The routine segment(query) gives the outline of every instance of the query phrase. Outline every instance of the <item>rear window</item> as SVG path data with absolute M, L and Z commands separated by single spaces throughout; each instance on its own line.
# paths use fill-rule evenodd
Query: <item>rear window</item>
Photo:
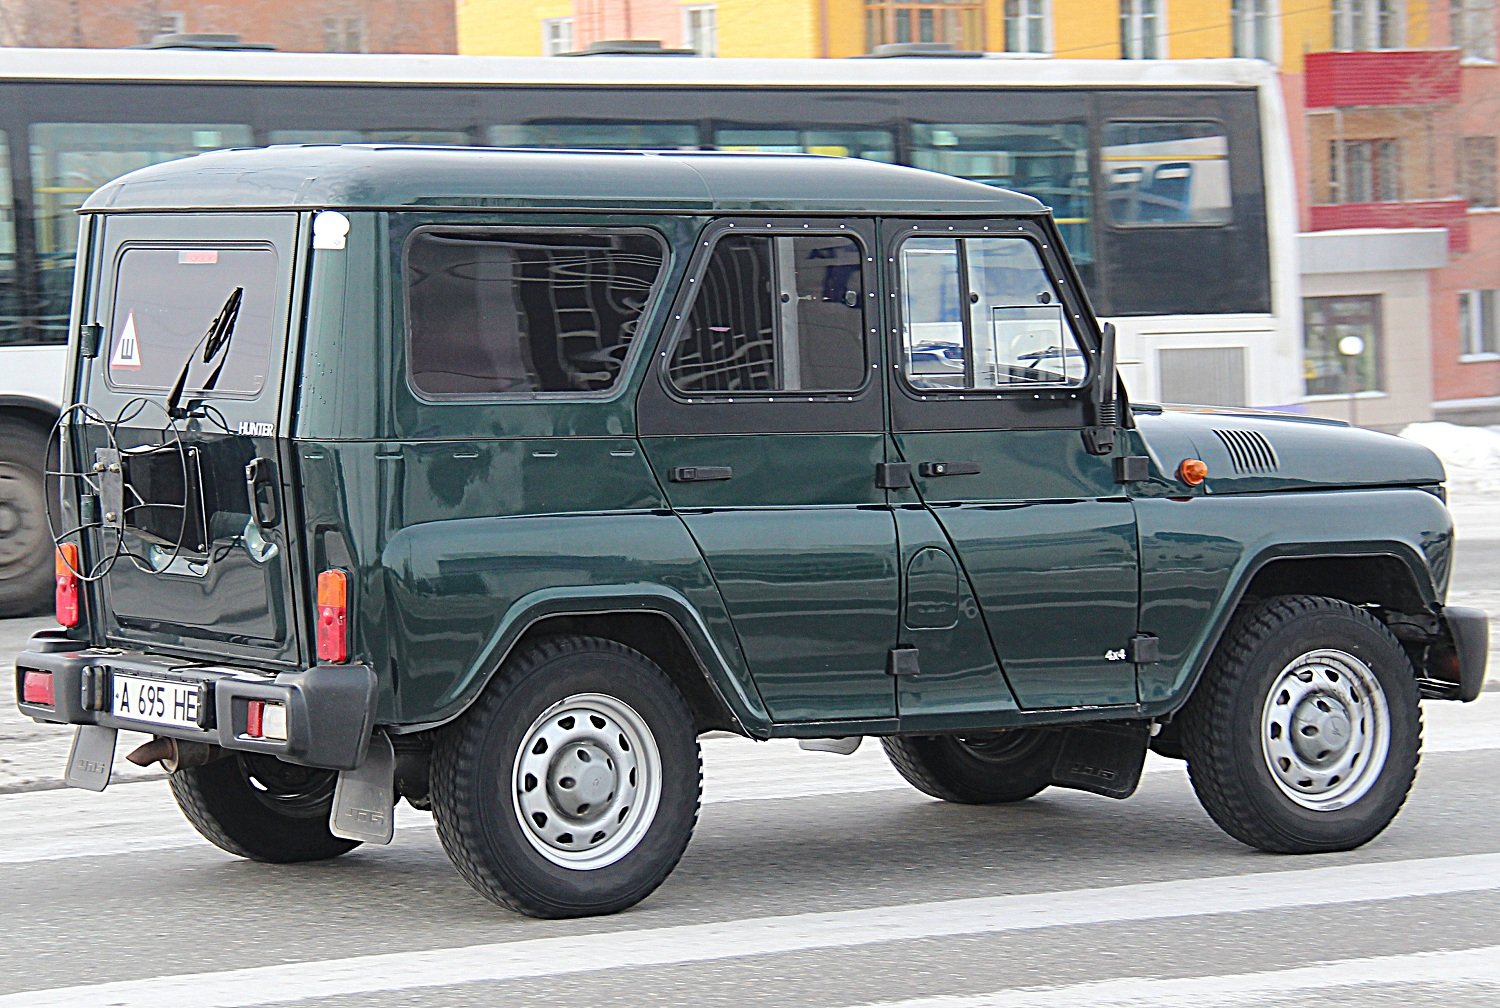
M 660 281 L 664 259 L 662 243 L 650 233 L 638 231 L 519 232 L 515 230 L 428 229 L 415 232 L 406 249 L 406 271 L 410 380 L 417 392 L 433 397 L 485 397 L 547 393 L 599 393 L 611 389 L 618 380 L 647 304 Z
M 172 386 L 191 355 L 194 362 L 184 389 L 189 393 L 200 391 L 223 362 L 212 388 L 219 393 L 254 395 L 264 388 L 274 339 L 278 304 L 286 301 L 286 293 L 277 291 L 278 259 L 271 246 L 209 247 L 126 246 L 118 262 L 108 347 L 108 377 L 112 387 L 164 391 Z M 202 361 L 205 337 L 222 314 L 227 314 L 229 343 L 209 364 Z M 237 310 L 231 305 L 236 289 L 240 291 Z

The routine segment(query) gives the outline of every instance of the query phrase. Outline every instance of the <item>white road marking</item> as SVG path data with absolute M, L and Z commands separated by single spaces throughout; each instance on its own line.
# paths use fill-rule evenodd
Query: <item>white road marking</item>
M 68 789 L 0 795 L 0 865 L 188 848 L 205 843 L 180 816 L 164 781 L 117 784 L 101 794 Z M 850 757 L 802 751 L 790 739 L 757 744 L 739 738 L 704 739 L 704 804 L 846 795 L 910 789 L 890 766 L 876 740 L 869 740 Z M 1500 748 L 1500 693 L 1488 693 L 1473 704 L 1431 703 L 1424 706 L 1426 755 Z M 398 832 L 432 829 L 432 817 L 401 803 L 396 810 Z M 1147 765 L 1147 773 L 1183 773 L 1183 763 L 1152 756 Z
M 1002 934 L 1056 927 L 1137 922 L 1215 914 L 1231 914 L 1487 891 L 1500 888 L 1500 853 L 1257 873 L 1056 892 L 963 899 L 858 910 L 803 914 L 373 955 L 27 991 L 0 997 L 0 1008 L 160 1008 L 236 1008 L 329 997 L 553 977 L 604 970 L 624 970 L 857 947 L 937 937 Z
M 1177 1004 L 1203 1008 L 1230 1008 L 1270 1003 L 1281 999 L 1373 985 L 1419 984 L 1425 995 L 1479 988 L 1500 988 L 1500 945 L 1479 948 L 1330 961 L 1304 967 L 1215 976 L 1183 978 L 1126 977 L 1059 986 L 1010 989 L 975 995 L 938 996 L 864 1004 L 857 1008 L 1078 1008 L 1161 1008 Z

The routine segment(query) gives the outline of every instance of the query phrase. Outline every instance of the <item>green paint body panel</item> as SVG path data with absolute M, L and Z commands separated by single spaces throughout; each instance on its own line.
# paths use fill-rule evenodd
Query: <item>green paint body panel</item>
M 232 219 L 290 246 L 284 379 L 273 404 L 284 509 L 282 570 L 246 604 L 286 625 L 276 649 L 238 652 L 249 669 L 311 663 L 314 580 L 329 567 L 349 572 L 350 656 L 376 670 L 380 723 L 399 731 L 423 730 L 461 715 L 528 629 L 565 614 L 661 614 L 675 626 L 741 730 L 754 737 L 948 731 L 1164 714 L 1181 706 L 1251 578 L 1267 563 L 1291 558 L 1394 557 L 1429 616 L 1441 612 L 1451 560 L 1452 524 L 1434 489 L 1444 476 L 1432 453 L 1409 442 L 1335 424 L 1242 411 L 1181 411 L 1139 406 L 1113 454 L 1147 457 L 1148 479 L 1116 484 L 1113 457 L 1088 455 L 1080 435 L 1088 389 L 1069 390 L 1045 417 L 1011 393 L 1015 430 L 971 411 L 965 423 L 895 431 L 893 346 L 870 350 L 873 380 L 856 396 L 874 418 L 852 430 L 711 432 L 688 425 L 643 437 L 640 417 L 681 297 L 702 255 L 704 229 L 729 214 L 813 218 L 871 236 L 890 218 L 922 214 L 1017 223 L 1057 248 L 1055 229 L 1036 201 L 975 183 L 851 159 L 308 147 L 210 154 L 141 170 L 103 188 L 85 204 L 92 234 L 130 220 L 170 241 Z M 645 229 L 660 240 L 666 265 L 610 391 L 435 401 L 416 394 L 407 380 L 402 248 L 416 228 L 432 225 Z M 312 249 L 310 220 L 322 209 L 340 209 L 351 224 L 343 249 Z M 1158 637 L 1162 660 L 1139 667 L 1113 657 L 1139 631 Z M 917 647 L 919 673 L 892 677 L 887 656 L 894 647 Z M 1188 456 L 1208 462 L 1208 481 L 1189 488 L 1174 475 Z M 731 479 L 682 483 L 676 468 L 729 466 Z M 976 474 L 924 476 L 921 462 L 971 461 Z M 876 485 L 877 465 L 910 464 L 912 484 Z M 80 284 L 98 276 L 108 239 L 96 235 Z M 877 271 L 865 289 L 894 302 L 897 278 Z M 171 647 L 212 651 L 215 642 L 177 633 Z M 872 307 L 870 348 L 891 328 Z M 1097 329 L 1085 318 L 1083 342 L 1097 353 Z

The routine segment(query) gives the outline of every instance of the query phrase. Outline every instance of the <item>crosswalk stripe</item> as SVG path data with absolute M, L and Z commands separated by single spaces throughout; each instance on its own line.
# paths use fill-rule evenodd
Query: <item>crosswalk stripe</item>
M 1500 888 L 1500 853 L 1288 870 L 1067 891 L 988 897 L 527 940 L 276 965 L 22 992 L 0 997 L 0 1008 L 93 1008 L 104 1003 L 115 1008 L 237 1008 L 337 996 L 554 977 L 596 971 L 691 964 L 964 935 L 994 935 L 1050 928 L 1325 906 L 1484 891 Z
M 1182 978 L 1126 977 L 1049 987 L 1016 988 L 975 995 L 951 995 L 866 1003 L 856 1008 L 1078 1008 L 1158 1008 L 1170 1004 L 1190 1004 L 1197 1008 L 1228 1008 L 1266 1004 L 1283 999 L 1374 985 L 1419 984 L 1425 996 L 1447 992 L 1500 987 L 1500 945 L 1478 948 L 1329 961 L 1303 967 L 1215 976 Z

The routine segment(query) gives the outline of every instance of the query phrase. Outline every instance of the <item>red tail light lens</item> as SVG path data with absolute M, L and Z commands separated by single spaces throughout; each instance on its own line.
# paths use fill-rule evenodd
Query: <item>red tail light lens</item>
M 77 626 L 80 616 L 80 585 L 78 575 L 80 557 L 78 544 L 64 543 L 57 547 L 55 558 L 55 609 L 58 623 L 67 629 Z
M 319 574 L 317 581 L 317 626 L 316 630 L 317 656 L 320 661 L 338 663 L 346 661 L 348 657 L 347 636 L 347 576 L 342 570 L 328 570 Z
M 22 696 L 23 702 L 51 706 L 55 706 L 55 699 L 53 677 L 51 672 L 31 671 L 24 672 Z

